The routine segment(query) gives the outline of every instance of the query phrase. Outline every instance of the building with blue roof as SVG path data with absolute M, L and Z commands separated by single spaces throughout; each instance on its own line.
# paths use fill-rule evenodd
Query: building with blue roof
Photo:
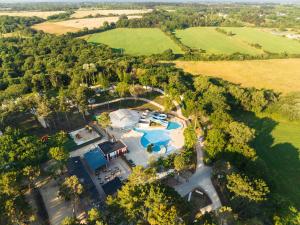
M 84 159 L 88 166 L 90 170 L 94 173 L 98 170 L 107 165 L 107 160 L 103 154 L 98 147 L 84 154 Z

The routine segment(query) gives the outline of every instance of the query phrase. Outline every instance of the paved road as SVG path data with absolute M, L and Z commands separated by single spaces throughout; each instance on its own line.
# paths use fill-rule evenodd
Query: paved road
M 200 186 L 208 195 L 212 201 L 212 210 L 215 210 L 221 207 L 221 203 L 217 193 L 211 181 L 211 175 L 212 171 L 211 167 L 205 166 L 203 162 L 203 154 L 200 143 L 198 143 L 196 147 L 197 153 L 197 168 L 195 173 L 189 178 L 188 182 L 186 182 L 177 186 L 175 186 L 176 191 L 182 196 L 186 195 L 194 189 Z

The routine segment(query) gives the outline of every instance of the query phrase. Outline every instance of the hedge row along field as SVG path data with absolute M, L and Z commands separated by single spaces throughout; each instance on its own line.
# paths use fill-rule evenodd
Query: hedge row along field
M 102 43 L 120 51 L 124 51 L 124 53 L 134 55 L 148 55 L 161 53 L 168 49 L 172 49 L 174 53 L 182 53 L 181 49 L 166 35 L 160 30 L 155 28 L 136 28 L 134 29 L 122 28 L 112 30 L 101 33 L 91 35 L 87 40 L 94 43 Z

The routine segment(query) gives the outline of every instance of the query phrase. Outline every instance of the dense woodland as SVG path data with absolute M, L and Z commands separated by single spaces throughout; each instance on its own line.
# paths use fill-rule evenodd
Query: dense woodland
M 277 194 L 275 185 L 263 161 L 252 146 L 252 142 L 256 135 L 254 130 L 236 118 L 236 114 L 266 112 L 279 114 L 292 120 L 299 120 L 299 113 L 294 104 L 300 96 L 294 95 L 283 97 L 270 90 L 259 90 L 252 88 L 246 88 L 218 79 L 201 76 L 195 77 L 176 68 L 172 64 L 160 63 L 160 59 L 174 59 L 172 52 L 167 51 L 162 54 L 145 57 L 133 57 L 120 54 L 103 45 L 95 45 L 69 35 L 61 36 L 50 35 L 39 32 L 28 32 L 26 37 L 0 38 L 0 130 L 4 132 L 0 139 L 0 211 L 1 217 L 0 224 L 24 224 L 33 219 L 33 213 L 25 198 L 25 193 L 34 189 L 34 182 L 45 173 L 40 168 L 41 164 L 51 158 L 56 162 L 49 174 L 54 177 L 60 175 L 56 172 L 62 170 L 70 153 L 65 149 L 66 133 L 56 130 L 58 118 L 68 120 L 73 111 L 79 111 L 85 120 L 85 113 L 88 109 L 88 98 L 94 96 L 94 92 L 88 86 L 99 83 L 103 88 L 115 85 L 118 96 L 139 96 L 138 85 L 147 85 L 164 89 L 170 98 L 180 101 L 185 116 L 189 118 L 189 125 L 185 131 L 185 146 L 179 154 L 165 158 L 161 158 L 148 169 L 136 167 L 129 179 L 117 196 L 108 198 L 107 203 L 107 212 L 101 212 L 94 209 L 89 211 L 87 224 L 169 224 L 220 224 L 225 220 L 230 224 L 259 224 L 294 225 L 299 224 L 300 213 L 290 201 Z M 216 213 L 205 214 L 198 223 L 194 223 L 189 208 L 189 204 L 171 188 L 154 179 L 156 171 L 174 168 L 178 171 L 184 170 L 194 163 L 195 155 L 194 147 L 197 140 L 196 130 L 202 130 L 205 137 L 205 163 L 213 167 L 213 181 L 217 186 L 224 206 Z M 145 15 L 143 19 L 130 22 L 125 18 L 116 23 L 117 27 L 158 27 L 168 30 L 193 26 L 213 26 L 236 22 L 232 17 L 228 20 L 213 14 L 207 17 L 193 12 L 186 16 L 184 7 L 179 14 L 165 11 L 158 11 Z M 45 139 L 25 132 L 13 126 L 15 116 L 28 115 L 44 117 L 53 130 L 53 134 Z M 75 198 L 85 192 L 75 178 L 68 178 L 62 184 L 61 195 L 70 199 Z M 66 218 L 63 224 L 73 225 L 80 224 L 75 218 Z M 27 21 L 11 19 L 12 23 L 21 24 L 33 23 L 31 18 Z M 250 13 L 248 18 L 241 18 L 244 14 L 238 15 L 240 21 L 249 22 L 254 18 Z M 71 189 L 72 183 L 77 185 L 78 193 L 73 193 Z M 263 10 L 273 10 L 272 6 Z
M 38 17 L 16 17 L 4 16 L 0 16 L 0 35 L 1 33 L 3 34 L 13 32 L 18 30 L 22 30 L 35 24 L 43 22 L 44 20 Z

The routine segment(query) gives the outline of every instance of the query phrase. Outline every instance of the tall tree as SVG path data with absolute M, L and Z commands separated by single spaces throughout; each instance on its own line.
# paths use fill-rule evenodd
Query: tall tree
M 69 176 L 71 177 L 67 177 L 61 187 L 60 186 L 59 195 L 61 196 L 67 200 L 72 200 L 73 216 L 75 219 L 76 217 L 76 207 L 79 196 L 83 193 L 83 187 L 76 176 Z
M 256 179 L 250 180 L 247 176 L 243 176 L 237 173 L 233 173 L 231 174 L 226 176 L 227 180 L 227 186 L 228 190 L 234 194 L 234 196 L 244 198 L 250 201 L 258 202 L 263 201 L 267 199 L 267 195 L 271 192 L 270 191 L 266 183 L 261 179 Z

